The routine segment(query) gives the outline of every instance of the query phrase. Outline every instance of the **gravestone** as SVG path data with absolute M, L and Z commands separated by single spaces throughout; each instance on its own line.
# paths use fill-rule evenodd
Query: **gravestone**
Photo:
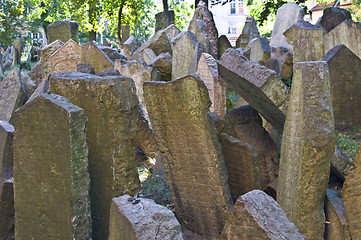
M 249 42 L 253 39 L 259 37 L 259 31 L 258 33 L 257 22 L 253 19 L 255 18 L 251 17 L 247 16 L 244 27 L 243 26 L 242 32 L 238 38 L 236 42 L 236 48 L 246 48 Z
M 134 196 L 139 189 L 139 182 L 137 170 L 134 160 L 135 156 L 134 153 L 137 128 L 136 127 L 138 116 L 138 100 L 135 93 L 135 88 L 133 80 L 125 77 L 115 76 L 103 77 L 75 72 L 60 72 L 51 76 L 49 80 L 51 92 L 65 96 L 74 104 L 84 109 L 88 117 L 88 123 L 86 131 L 89 154 L 90 193 L 90 197 L 92 213 L 93 235 L 93 239 L 107 239 L 109 226 L 109 211 L 112 198 L 120 195 L 127 194 Z
M 248 60 L 244 58 L 241 52 L 235 49 L 228 49 L 223 55 L 219 61 L 218 64 L 220 76 L 243 98 L 253 107 L 269 122 L 276 128 L 280 134 L 282 131 L 285 119 L 285 114 L 283 113 L 288 96 L 288 89 L 273 70 L 269 69 L 266 67 Z
M 148 48 L 147 48 L 143 50 L 142 53 L 141 52 L 143 58 L 146 64 L 147 63 L 149 66 L 150 62 L 151 62 L 157 57 L 153 50 Z
M 167 28 L 169 25 L 174 24 L 175 14 L 174 16 L 174 11 L 171 11 L 167 10 L 156 14 L 155 16 L 156 22 L 155 28 L 155 32 L 157 32 L 160 30 Z
M 173 52 L 172 57 L 173 55 L 172 74 L 172 80 L 175 80 L 181 77 L 187 76 L 188 74 L 190 65 L 198 42 L 197 41 L 196 36 L 192 33 L 188 31 L 183 31 L 175 37 L 172 40 Z
M 165 27 L 164 31 L 167 36 L 169 41 L 171 42 L 171 40 L 181 32 L 176 26 L 175 24 L 173 24 L 169 25 L 166 29 Z
M 149 61 L 149 65 L 157 68 L 161 75 L 161 81 L 169 81 L 171 80 L 172 68 L 172 56 L 168 53 L 163 53 L 158 56 L 159 57 L 154 58 L 150 63 Z
M 302 20 L 299 20 L 284 32 L 284 37 L 285 36 L 289 44 L 292 45 L 293 51 L 293 63 L 299 62 L 310 61 L 314 61 L 321 60 L 324 55 L 323 37 L 326 33 L 325 29 L 317 27 L 306 21 Z
M 260 61 L 266 61 L 270 58 L 271 50 L 267 38 L 265 38 L 257 37 L 250 41 L 247 46 L 250 50 L 250 60 L 258 63 Z
M 293 73 L 293 54 L 289 52 L 287 48 L 283 47 L 272 47 L 271 50 L 271 58 L 277 59 L 279 66 L 279 72 L 280 70 L 279 76 L 284 78 L 287 79 L 291 78 Z
M 161 53 L 165 53 L 167 52 L 172 53 L 172 47 L 169 39 L 168 38 L 166 33 L 165 30 L 160 30 L 154 35 L 144 43 L 142 45 L 138 50 L 140 52 L 141 52 L 145 49 L 148 48 L 152 49 L 157 56 L 161 54 Z
M 82 45 L 81 46 L 81 62 L 84 63 L 88 63 L 92 65 L 94 68 L 96 74 L 100 71 L 114 67 L 114 63 L 99 47 L 93 40 Z
M 37 97 L 43 94 L 44 93 L 49 93 L 49 81 L 44 79 L 38 86 L 34 92 L 29 98 L 26 103 L 27 103 L 33 100 Z
M 6 121 L 0 120 L 0 188 L 1 190 L 1 186 L 7 179 L 11 179 L 13 176 L 13 143 L 14 127 Z
M 334 125 L 329 88 L 329 73 L 327 63 L 322 61 L 314 62 L 302 62 L 294 64 L 294 73 L 287 114 L 287 118 L 285 124 L 282 139 L 281 153 L 278 184 L 277 201 L 285 212 L 288 218 L 298 227 L 306 239 L 319 239 L 323 238 L 325 217 L 324 212 L 324 203 L 330 168 L 330 158 L 334 155 L 335 146 Z
M 155 158 L 157 157 L 159 148 L 152 129 L 149 121 L 149 117 L 143 106 L 140 105 L 142 104 L 138 104 L 138 116 L 139 116 L 137 124 L 137 128 L 138 132 L 137 137 L 137 143 L 143 152 L 150 158 Z M 153 169 L 153 174 L 154 172 L 154 167 Z
M 25 91 L 26 95 L 26 98 L 30 97 L 32 95 L 36 88 L 36 86 L 35 82 L 31 79 L 26 70 L 21 70 L 20 73 L 20 80 L 21 82 L 24 86 Z
M 48 43 L 52 43 L 54 41 L 59 40 L 63 42 L 66 42 L 71 39 L 75 41 L 76 42 L 78 42 L 78 28 L 79 26 L 77 22 L 66 19 L 67 20 L 61 21 L 62 20 L 55 21 L 47 26 Z
M 127 60 L 127 58 L 125 56 L 121 55 L 118 49 L 110 47 L 104 46 L 99 46 L 100 49 L 113 61 L 115 61 L 117 59 Z
M 14 137 L 14 172 L 15 216 L 15 239 L 90 239 L 90 209 L 88 199 L 89 176 L 87 167 L 88 163 L 87 158 L 88 151 L 85 134 L 86 117 L 83 110 L 69 103 L 67 99 L 61 96 L 52 94 L 43 94 L 16 111 L 14 118 L 14 128 L 16 129 Z
M 217 45 L 218 57 L 217 59 L 219 59 L 227 49 L 232 47 L 228 39 L 225 35 L 221 35 L 218 39 L 217 41 Z
M 13 179 L 11 178 L 2 183 L 0 180 L 0 217 L 0 239 L 8 240 L 13 239 L 14 239 L 15 212 L 14 205 L 14 196 Z
M 15 39 L 13 43 L 13 50 L 14 64 L 20 63 L 21 59 L 21 57 L 23 49 L 23 44 L 21 40 L 22 39 L 18 37 L 18 38 Z
M 70 39 L 61 47 L 57 50 L 50 56 L 48 60 L 50 61 L 51 67 L 51 73 L 53 74 L 57 72 L 66 71 L 77 71 L 77 64 L 81 63 L 82 54 L 80 45 L 71 39 Z
M 61 48 L 64 44 L 62 41 L 58 40 L 57 40 L 53 42 L 45 46 L 45 47 L 41 49 L 41 55 L 40 57 L 41 59 L 42 79 L 48 79 L 48 77 L 52 72 L 52 68 L 51 63 L 49 59 L 52 54 L 56 52 L 59 48 Z
M 218 68 L 216 60 L 210 55 L 206 53 L 203 53 L 200 58 L 197 69 L 196 73 L 204 82 L 208 90 L 210 99 L 212 103 L 211 108 L 210 106 L 210 111 L 215 113 L 223 117 L 225 116 L 226 112 L 226 86 L 224 81 L 220 77 L 218 72 Z
M 24 104 L 26 97 L 25 89 L 19 77 L 20 73 L 19 69 L 14 68 L 7 76 L 4 80 L 0 82 L 0 120 L 5 120 L 3 121 L 11 122 L 13 114 L 17 108 Z
M 345 20 L 329 32 L 324 36 L 324 52 L 326 53 L 336 46 L 339 45 L 343 44 L 344 45 L 360 58 L 361 58 L 361 27 L 360 23 L 355 22 L 351 20 Z
M 38 61 L 28 73 L 30 77 L 35 83 L 37 85 L 42 81 L 43 77 L 41 61 Z
M 191 61 L 189 65 L 188 71 L 188 75 L 196 74 L 197 69 L 198 67 L 198 63 L 202 55 L 202 53 L 206 52 L 205 46 L 202 43 L 198 42 L 197 42 L 193 55 Z
M 326 221 L 325 230 L 325 238 L 328 240 L 337 240 L 342 239 L 347 240 L 351 240 L 349 229 L 347 222 L 344 206 L 342 199 L 338 197 L 335 191 L 328 188 L 327 187 L 325 206 Z
M 358 148 L 357 154 L 354 158 L 353 163 L 353 167 L 347 176 L 342 189 L 342 200 L 343 200 L 348 224 L 352 240 L 353 239 L 359 239 L 361 232 L 360 224 L 361 224 L 360 214 L 361 212 L 361 200 L 360 202 L 361 196 L 360 185 L 361 181 L 360 176 L 361 152 L 361 148 Z
M 225 227 L 222 233 L 220 240 L 233 239 L 270 239 L 274 240 L 281 239 L 304 240 L 304 238 L 297 227 L 292 222 L 288 220 L 284 212 L 274 199 L 270 197 L 265 193 L 257 189 L 239 197 L 236 202 L 229 216 Z
M 134 204 L 128 201 L 130 198 L 129 194 L 112 199 L 110 214 L 110 233 L 109 240 L 153 240 L 160 239 L 183 240 L 181 225 L 175 217 L 172 211 L 163 206 L 157 204 L 151 199 L 139 198 L 139 204 Z
M 361 88 L 361 62 L 360 58 L 356 55 L 344 45 L 338 45 L 329 51 L 322 60 L 327 62 L 329 66 L 330 76 L 330 83 L 331 99 L 334 116 L 335 126 L 338 129 L 342 129 L 357 126 L 361 124 L 361 113 L 354 110 L 361 107 L 361 98 L 360 94 Z
M 207 35 L 205 23 L 201 20 L 197 19 L 192 19 L 189 24 L 188 29 L 188 31 L 192 32 L 196 37 L 197 41 L 203 44 L 205 48 L 205 52 L 211 54 L 212 54 L 212 44 L 210 40 Z
M 136 38 L 132 36 L 130 36 L 122 45 L 123 48 L 122 53 L 128 60 L 131 60 L 135 51 L 141 46 L 141 42 Z
M 303 8 L 292 2 L 289 2 L 284 5 L 277 10 L 276 18 L 271 37 L 270 44 L 271 47 L 276 47 L 281 46 L 289 48 L 290 45 L 288 43 L 283 33 L 299 20 L 303 19 L 303 18 L 305 14 Z
M 349 19 L 351 20 L 351 15 L 349 11 L 345 9 L 334 7 L 330 7 L 323 10 L 323 14 L 319 23 L 322 27 L 322 28 L 326 29 L 327 32 L 331 31 L 333 29 L 341 23 L 346 20 Z
M 175 206 L 177 219 L 181 222 L 182 226 L 198 234 L 211 239 L 216 239 L 222 230 L 226 216 L 232 205 L 231 195 L 227 181 L 227 172 L 221 151 L 221 147 L 218 141 L 216 130 L 209 115 L 209 107 L 211 103 L 208 96 L 208 91 L 205 85 L 197 76 L 189 76 L 169 82 L 144 82 L 144 95 L 153 130 L 161 150 L 166 152 L 168 158 L 163 162 Z
M 99 72 L 94 75 L 102 77 L 109 76 L 121 76 L 121 75 L 117 69 L 109 68 L 111 69 L 106 69 Z
M 95 74 L 95 72 L 94 68 L 91 64 L 87 63 L 79 63 L 78 65 L 77 63 L 77 67 L 76 71 L 78 72 L 90 74 Z
M 126 42 L 129 39 L 130 35 L 130 26 L 128 25 L 122 25 L 121 28 L 121 34 L 122 34 L 121 38 L 122 44 Z
M 201 20 L 205 23 L 206 27 L 206 32 L 210 41 L 211 41 L 212 47 L 212 51 L 211 55 L 215 58 L 217 58 L 217 53 L 218 53 L 217 49 L 218 31 L 216 27 L 212 12 L 208 9 L 203 1 L 200 1 L 197 6 L 194 12 L 193 19 L 197 19 Z

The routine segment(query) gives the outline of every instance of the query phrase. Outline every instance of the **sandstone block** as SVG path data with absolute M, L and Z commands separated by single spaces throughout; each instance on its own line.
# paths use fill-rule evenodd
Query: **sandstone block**
M 160 30 L 148 40 L 139 48 L 139 52 L 141 52 L 145 49 L 148 48 L 152 49 L 157 56 L 161 54 L 161 53 L 165 53 L 167 52 L 172 53 L 172 47 L 169 39 L 168 38 L 166 33 L 165 30 Z
M 41 61 L 42 77 L 40 81 L 43 79 L 47 79 L 48 77 L 52 72 L 52 67 L 51 63 L 49 59 L 52 54 L 56 52 L 59 48 L 61 48 L 64 44 L 62 41 L 58 40 L 55 41 L 47 45 L 41 49 L 41 57 L 40 55 Z
M 169 41 L 171 42 L 171 40 L 181 32 L 176 26 L 177 25 L 172 24 L 170 25 L 166 28 L 165 27 L 164 31 L 167 36 Z
M 81 62 L 91 64 L 94 68 L 96 74 L 100 71 L 114 67 L 114 63 L 99 47 L 93 40 L 82 45 L 81 46 Z
M 263 61 L 267 61 L 270 57 L 271 49 L 268 42 L 267 38 L 265 38 L 257 37 L 250 41 L 247 46 L 250 50 L 250 60 L 256 62 Z
M 38 86 L 34 92 L 27 101 L 26 103 L 27 103 L 33 100 L 37 97 L 44 93 L 49 93 L 49 81 L 44 79 Z
M 49 58 L 49 59 L 51 66 L 51 74 L 53 74 L 57 72 L 66 71 L 77 71 L 77 64 L 81 63 L 82 55 L 81 46 L 77 43 L 71 39 L 70 39 L 61 47 L 52 54 Z
M 30 77 L 35 83 L 37 85 L 42 81 L 43 77 L 41 61 L 38 61 L 28 73 Z
M 78 72 L 90 74 L 95 74 L 95 72 L 94 68 L 91 64 L 87 63 L 80 63 L 78 64 L 77 65 L 77 69 L 76 71 Z
M 161 81 L 169 81 L 171 80 L 172 68 L 172 56 L 168 53 L 162 53 L 157 57 L 152 60 L 149 64 L 149 65 L 157 68 L 161 75 Z
M 133 56 L 133 55 L 137 49 L 141 46 L 141 42 L 136 38 L 132 36 L 131 36 L 123 43 L 122 47 L 123 46 L 122 54 L 129 60 L 131 60 Z
M 195 35 L 198 42 L 202 43 L 205 48 L 205 52 L 211 54 L 212 54 L 212 44 L 210 40 L 207 35 L 205 23 L 201 20 L 197 19 L 192 19 L 189 24 L 188 29 L 188 31 L 192 32 Z

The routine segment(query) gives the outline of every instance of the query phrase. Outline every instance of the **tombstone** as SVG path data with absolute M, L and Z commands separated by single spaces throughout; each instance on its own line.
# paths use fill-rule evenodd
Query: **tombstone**
M 325 231 L 325 238 L 329 240 L 337 240 L 342 239 L 347 240 L 351 240 L 349 229 L 347 222 L 344 206 L 342 199 L 338 197 L 335 191 L 327 188 L 326 194 L 325 209 L 326 218 Z
M 15 39 L 13 43 L 13 56 L 14 60 L 13 64 L 17 64 L 20 63 L 21 59 L 21 57 L 23 49 L 23 42 L 22 44 L 21 37 L 20 39 L 19 37 Z
M 48 43 L 50 44 L 54 41 L 59 40 L 63 42 L 66 42 L 71 39 L 75 41 L 76 42 L 78 42 L 78 28 L 79 26 L 77 22 L 66 19 L 67 20 L 61 21 L 62 20 L 55 21 L 47 26 Z
M 225 35 L 221 35 L 218 39 L 217 41 L 217 45 L 218 57 L 217 59 L 219 59 L 227 49 L 232 47 L 228 39 Z
M 335 126 L 338 129 L 342 129 L 357 126 L 361 124 L 361 114 L 354 110 L 361 107 L 361 96 L 358 95 L 361 90 L 361 83 L 359 78 L 361 74 L 361 62 L 360 58 L 344 45 L 338 45 L 329 51 L 322 60 L 327 62 L 329 66 L 330 76 L 330 86 L 332 106 L 334 114 Z
M 284 47 L 289 48 L 290 45 L 288 43 L 283 33 L 299 20 L 303 19 L 305 13 L 302 7 L 292 2 L 289 2 L 284 5 L 277 10 L 276 18 L 275 23 L 273 28 L 270 42 L 270 46 L 273 47 L 283 46 Z
M 227 181 L 227 170 L 221 152 L 221 147 L 218 141 L 215 128 L 209 115 L 210 102 L 207 89 L 202 80 L 195 76 L 189 76 L 169 82 L 144 82 L 144 95 L 153 130 L 161 150 L 166 152 L 168 159 L 163 162 L 175 206 L 177 219 L 181 222 L 182 226 L 207 238 L 213 239 L 218 238 L 227 214 L 231 207 L 232 203 L 230 191 Z
M 203 53 L 200 58 L 197 69 L 196 73 L 204 82 L 208 90 L 210 99 L 212 103 L 211 108 L 210 106 L 210 111 L 215 113 L 223 117 L 225 116 L 226 112 L 226 85 L 219 75 L 217 63 L 215 59 L 210 55 L 206 53 Z
M 258 61 L 258 63 L 269 68 L 269 69 L 274 70 L 279 76 L 280 74 L 280 69 L 278 60 L 273 58 L 270 58 L 265 61 L 261 61 L 263 60 Z
M 77 69 L 76 71 L 78 72 L 90 74 L 95 74 L 95 72 L 94 68 L 91 64 L 87 63 L 80 63 L 78 64 L 77 65 Z
M 159 57 L 154 58 L 150 63 L 149 61 L 149 65 L 157 68 L 161 75 L 161 81 L 169 81 L 171 80 L 172 68 L 172 56 L 168 53 L 163 53 L 158 56 Z
M 122 40 L 121 38 L 122 44 L 126 42 L 129 39 L 130 35 L 130 26 L 128 25 L 122 25 L 121 28 Z
M 48 77 L 52 72 L 52 68 L 50 60 L 49 61 L 50 56 L 63 46 L 64 44 L 63 42 L 59 40 L 55 40 L 55 41 L 47 45 L 43 48 L 41 50 L 41 57 L 40 55 L 41 61 L 42 76 L 41 80 L 43 79 L 47 79 Z
M 30 97 L 32 95 L 36 88 L 36 84 L 35 83 L 30 77 L 27 73 L 27 71 L 22 70 L 18 73 L 20 73 L 20 78 L 21 82 L 23 85 L 25 90 L 26 96 L 26 98 Z
M 361 152 L 361 148 L 358 148 L 358 151 L 353 161 L 353 167 L 347 176 L 342 189 L 342 200 L 343 200 L 348 224 L 352 240 L 353 239 L 358 239 L 361 233 L 360 224 L 360 218 L 361 206 L 360 201 L 361 197 L 360 186 L 360 174 Z
M 37 85 L 42 81 L 43 77 L 42 66 L 41 61 L 38 61 L 32 68 L 28 73 L 30 77 L 35 83 Z
M 130 239 L 147 240 L 166 239 L 183 240 L 182 228 L 172 211 L 163 206 L 157 204 L 151 199 L 139 198 L 139 203 L 135 204 L 129 201 L 130 197 L 128 194 L 112 199 L 110 214 L 110 227 L 109 231 L 110 233 L 109 240 L 128 240 Z
M 293 57 L 292 53 L 289 52 L 287 48 L 283 47 L 272 47 L 271 50 L 271 58 L 277 59 L 279 66 L 279 76 L 285 78 L 285 79 L 289 79 L 292 77 L 293 71 Z
M 284 32 L 284 36 L 285 36 L 289 44 L 292 45 L 293 51 L 293 63 L 299 62 L 310 61 L 314 61 L 321 60 L 324 55 L 323 37 L 326 32 L 324 28 L 319 28 L 306 21 L 302 20 L 298 20 L 297 22 Z
M 352 162 L 343 151 L 339 146 L 336 146 L 335 152 L 333 157 L 330 159 L 331 165 L 331 167 L 330 172 L 340 180 L 343 182 L 344 182 L 346 177 L 351 169 L 352 163 Z
M 94 68 L 96 74 L 100 71 L 114 67 L 114 63 L 99 47 L 93 40 L 82 45 L 81 46 L 81 62 L 84 63 L 88 63 L 92 65 Z
M 227 220 L 226 225 L 222 233 L 220 240 L 233 239 L 268 239 L 272 240 L 281 239 L 304 240 L 304 238 L 297 227 L 292 222 L 288 220 L 284 212 L 274 199 L 263 192 L 258 190 L 254 190 L 239 197 L 236 202 Z
M 326 53 L 336 46 L 339 45 L 343 44 L 344 45 L 360 58 L 361 58 L 361 27 L 360 23 L 353 22 L 352 20 L 345 20 L 325 35 L 324 36 L 324 52 Z
M 20 73 L 19 69 L 14 68 L 7 76 L 4 80 L 0 82 L 0 119 L 9 122 L 11 122 L 13 114 L 17 108 L 24 104 L 26 97 L 25 89 L 19 77 Z
M 152 49 L 156 55 L 160 55 L 161 53 L 172 52 L 172 47 L 170 41 L 167 36 L 165 32 L 165 30 L 160 30 L 142 45 L 138 50 L 141 52 L 145 49 L 148 48 Z
M 287 117 L 283 131 L 280 162 L 278 182 L 277 201 L 285 212 L 288 218 L 298 227 L 306 239 L 320 239 L 323 237 L 325 216 L 324 215 L 324 203 L 330 168 L 330 158 L 334 155 L 335 146 L 334 125 L 329 88 L 329 73 L 327 63 L 322 61 L 314 62 L 302 62 L 294 64 L 294 73 L 287 113 Z
M 14 137 L 14 183 L 15 205 L 16 212 L 15 217 L 15 239 L 47 239 L 51 237 L 59 239 L 88 239 L 90 235 L 90 210 L 88 200 L 88 191 L 89 177 L 87 167 L 88 163 L 87 159 L 88 149 L 86 144 L 85 129 L 87 120 L 83 110 L 69 103 L 67 99 L 61 96 L 52 94 L 43 94 L 16 111 L 14 118 L 14 128 L 16 129 Z
M 113 61 L 115 61 L 117 59 L 127 60 L 128 59 L 124 56 L 119 53 L 118 49 L 110 47 L 104 46 L 99 46 L 100 49 Z
M 243 26 L 242 32 L 238 38 L 236 42 L 236 48 L 246 48 L 249 42 L 253 39 L 259 37 L 259 31 L 258 33 L 257 22 L 253 19 L 255 18 L 251 17 L 247 16 L 244 27 Z
M 92 213 L 93 235 L 93 239 L 107 239 L 109 226 L 109 211 L 112 198 L 120 195 L 127 194 L 134 196 L 139 189 L 139 180 L 136 166 L 134 160 L 135 156 L 134 153 L 137 128 L 138 100 L 136 96 L 134 82 L 129 78 L 117 76 L 101 77 L 93 75 L 74 72 L 60 72 L 51 76 L 49 80 L 51 92 L 65 96 L 74 104 L 84 109 L 88 117 L 88 123 L 86 131 L 88 147 L 89 147 L 89 172 L 91 180 L 90 185 L 90 197 Z
M 121 75 L 117 69 L 109 68 L 111 69 L 106 69 L 99 72 L 94 75 L 102 77 L 109 76 L 121 76 Z
M 0 239 L 8 240 L 13 239 L 14 239 L 15 212 L 14 205 L 14 194 L 13 179 L 11 178 L 12 179 L 8 179 L 4 182 L 0 182 L 0 235 Z
M 130 36 L 122 45 L 123 51 L 122 49 L 122 54 L 129 60 L 131 60 L 134 53 L 141 45 L 140 41 L 136 38 L 132 36 Z
M 189 65 L 188 71 L 188 75 L 191 75 L 196 73 L 199 61 L 202 55 L 206 50 L 203 44 L 199 42 L 197 42 L 193 55 L 191 61 Z
M 217 57 L 218 52 L 217 49 L 218 31 L 216 27 L 212 12 L 210 11 L 203 1 L 200 1 L 197 6 L 194 12 L 193 19 L 197 19 L 201 20 L 205 23 L 206 27 L 206 32 L 208 37 L 211 42 L 212 46 L 212 50 L 211 54 L 214 58 L 218 58 Z
M 250 60 L 256 62 L 262 61 L 266 61 L 270 58 L 271 50 L 267 38 L 265 38 L 257 37 L 250 41 L 247 46 L 250 50 Z
M 155 16 L 156 22 L 155 28 L 155 32 L 157 32 L 160 30 L 167 28 L 169 25 L 174 24 L 175 20 L 174 22 L 175 18 L 174 11 L 169 11 L 167 10 L 156 14 Z
M 34 92 L 29 98 L 27 101 L 27 103 L 33 100 L 37 97 L 43 94 L 44 93 L 49 93 L 49 81 L 46 79 L 44 79 L 38 86 Z
M 142 151 L 149 157 L 151 158 L 155 158 L 157 157 L 159 148 L 152 129 L 150 123 L 148 114 L 145 110 L 144 107 L 139 104 L 138 107 L 138 117 L 139 115 L 137 126 L 138 131 L 137 138 L 137 142 Z M 153 174 L 154 172 L 154 167 L 153 169 Z
M 188 29 L 188 31 L 192 32 L 196 37 L 197 41 L 203 44 L 205 48 L 205 52 L 211 54 L 212 54 L 212 44 L 210 40 L 207 35 L 205 23 L 201 20 L 197 19 L 192 19 L 189 24 Z
M 326 29 L 327 32 L 331 31 L 333 29 L 341 23 L 346 20 L 349 19 L 351 20 L 351 15 L 349 11 L 345 9 L 334 7 L 328 7 L 330 8 L 326 8 L 323 10 L 323 14 L 319 23 L 322 27 L 322 28 Z
M 281 134 L 285 119 L 285 114 L 281 111 L 285 111 L 285 107 L 288 96 L 288 89 L 273 70 L 271 70 L 266 67 L 248 60 L 244 58 L 241 52 L 235 49 L 228 49 L 222 56 L 218 63 L 218 69 L 221 77 L 243 98 L 263 116 Z
M 11 179 L 13 176 L 13 143 L 14 127 L 6 121 L 0 120 L 0 191 L 2 186 L 2 185 L 7 179 Z
M 171 40 L 181 32 L 176 26 L 175 24 L 173 24 L 169 25 L 166 29 L 165 27 L 164 31 L 167 36 L 169 41 L 171 42 Z
M 188 75 L 190 65 L 198 42 L 197 41 L 196 36 L 192 33 L 188 31 L 184 31 L 179 34 L 172 40 L 173 52 L 172 76 L 172 80 L 174 80 Z
M 141 52 L 143 58 L 146 64 L 147 63 L 149 66 L 151 62 L 154 61 L 155 57 L 156 59 L 157 57 L 153 50 L 148 48 L 147 48 L 143 50 L 142 53 Z M 169 52 L 168 54 L 170 55 Z M 163 52 L 162 54 L 164 54 Z

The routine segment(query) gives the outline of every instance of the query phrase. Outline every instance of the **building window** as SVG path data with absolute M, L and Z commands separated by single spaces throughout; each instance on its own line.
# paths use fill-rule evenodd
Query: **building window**
M 231 33 L 232 35 L 236 35 L 237 33 L 237 28 L 236 27 L 232 27 L 231 29 Z
M 230 3 L 230 14 L 236 14 L 236 2 L 235 4 L 234 0 L 231 2 Z
M 243 0 L 238 0 L 237 6 L 238 4 L 238 8 L 237 11 L 238 9 L 238 14 L 243 14 L 244 12 L 243 4 Z

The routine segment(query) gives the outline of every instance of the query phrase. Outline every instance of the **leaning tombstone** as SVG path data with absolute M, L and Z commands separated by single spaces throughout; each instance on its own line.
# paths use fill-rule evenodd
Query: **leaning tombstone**
M 188 76 L 169 82 L 144 82 L 144 95 L 153 130 L 161 150 L 166 152 L 168 160 L 163 162 L 175 205 L 176 215 L 178 219 L 184 227 L 207 238 L 214 239 L 218 238 L 229 210 L 232 204 L 230 191 L 227 181 L 227 172 L 217 137 L 217 133 L 209 114 L 210 101 L 207 88 L 199 78 L 194 76 Z
M 41 50 L 41 55 L 40 57 L 41 59 L 42 79 L 47 79 L 52 72 L 51 71 L 52 68 L 51 63 L 49 59 L 52 54 L 56 52 L 59 48 L 61 48 L 64 44 L 62 41 L 58 40 L 55 41 L 47 45 L 43 48 Z
M 122 45 L 122 54 L 129 60 L 131 60 L 133 56 L 133 55 L 137 49 L 141 46 L 141 42 L 136 38 L 132 36 L 130 36 Z
M 44 79 L 38 86 L 34 92 L 29 98 L 27 101 L 27 103 L 33 100 L 37 97 L 43 94 L 44 93 L 49 93 L 49 81 L 46 79 Z
M 88 117 L 88 123 L 86 131 L 87 141 L 89 149 L 89 156 L 90 190 L 89 190 L 92 213 L 93 239 L 107 239 L 109 227 L 109 211 L 112 198 L 120 195 L 127 194 L 134 196 L 139 190 L 139 181 L 137 169 L 135 165 L 135 154 L 134 152 L 136 139 L 138 114 L 138 100 L 136 96 L 134 82 L 129 78 L 118 76 L 99 77 L 94 75 L 75 72 L 60 72 L 51 76 L 49 80 L 50 86 L 50 92 L 62 95 L 66 97 L 74 104 L 84 109 Z
M 335 7 L 330 7 L 323 10 L 323 14 L 319 23 L 322 27 L 323 28 L 328 32 L 335 28 L 338 25 L 349 18 L 351 21 L 351 16 L 350 12 L 346 9 L 339 8 Z
M 0 174 L 0 188 L 1 190 L 1 185 L 8 179 L 14 178 L 13 177 L 13 145 L 14 127 L 6 121 L 0 120 Z
M 137 201 L 137 204 L 132 203 L 130 195 L 124 195 L 116 198 L 113 198 L 110 211 L 110 219 L 109 240 L 128 240 L 132 239 L 143 240 L 169 239 L 176 240 L 183 240 L 182 230 L 181 226 L 172 211 L 163 206 L 157 204 L 151 199 L 139 198 L 132 201 Z
M 271 37 L 270 44 L 271 47 L 275 47 L 282 46 L 288 48 L 290 47 L 283 33 L 299 20 L 303 19 L 303 18 L 305 14 L 304 9 L 298 5 L 292 2 L 289 2 L 284 5 L 277 10 L 276 18 Z
M 138 50 L 141 52 L 145 49 L 149 48 L 153 50 L 156 55 L 161 55 L 159 54 L 164 53 L 168 52 L 171 53 L 172 51 L 172 47 L 169 39 L 168 38 L 166 33 L 165 30 L 160 30 L 142 45 Z
M 255 18 L 247 16 L 244 27 L 243 26 L 242 32 L 238 38 L 236 42 L 236 48 L 246 48 L 249 42 L 253 39 L 257 37 L 259 37 L 259 31 L 258 33 L 257 22 L 253 19 Z
M 88 149 L 86 144 L 85 129 L 87 120 L 83 110 L 69 103 L 67 99 L 61 96 L 52 94 L 43 94 L 16 111 L 14 118 L 14 128 L 16 129 L 14 137 L 14 172 L 15 216 L 15 239 L 46 239 L 50 237 L 58 239 L 90 239 L 90 209 L 88 201 L 88 192 L 89 176 L 87 167 L 88 163 L 87 159 Z
M 218 39 L 217 41 L 217 45 L 218 57 L 217 59 L 219 59 L 227 49 L 232 47 L 228 39 L 225 35 L 221 35 Z
M 36 89 L 36 85 L 35 83 L 30 77 L 27 72 L 28 71 L 21 70 L 20 73 L 20 80 L 24 87 L 26 95 L 27 98 L 31 96 L 35 90 Z
M 171 40 L 181 32 L 176 26 L 175 24 L 173 24 L 169 25 L 166 29 L 165 27 L 164 31 L 168 38 L 171 43 Z
M 171 80 L 172 68 L 172 56 L 168 53 L 162 53 L 151 61 L 150 63 L 149 61 L 149 65 L 157 68 L 161 75 L 161 81 L 169 81 Z
M 324 212 L 324 202 L 330 169 L 330 158 L 334 155 L 335 147 L 334 125 L 329 88 L 329 74 L 327 62 L 317 61 L 315 62 L 302 62 L 294 64 L 294 73 L 286 120 L 283 133 L 282 140 L 280 164 L 278 182 L 277 201 L 281 206 L 290 220 L 298 227 L 306 239 L 323 239 L 325 217 Z
M 70 39 L 61 47 L 52 54 L 48 59 L 51 65 L 51 74 L 62 71 L 77 71 L 77 64 L 81 63 L 82 56 L 81 47 L 80 45 L 71 39 Z
M 271 50 L 267 38 L 265 38 L 257 37 L 250 41 L 247 46 L 250 50 L 250 60 L 258 63 L 260 61 L 266 61 L 270 58 Z
M 23 49 L 23 44 L 21 40 L 22 39 L 18 37 L 18 38 L 15 39 L 13 45 L 13 50 L 14 64 L 16 64 L 20 63 L 21 59 L 21 57 Z
M 97 73 L 100 71 L 114 67 L 114 63 L 99 47 L 93 40 L 82 45 L 81 46 L 81 62 L 83 63 L 87 63 L 91 64 L 94 68 L 95 69 L 95 73 Z
M 210 40 L 207 35 L 205 23 L 201 20 L 197 19 L 192 19 L 189 24 L 188 29 L 188 31 L 192 32 L 196 37 L 197 41 L 203 44 L 205 48 L 205 52 L 212 54 L 212 44 Z
M 43 77 L 43 75 L 41 61 L 38 61 L 32 68 L 28 73 L 28 74 L 30 77 L 35 83 L 37 85 L 42 81 Z
M 283 47 L 272 47 L 271 50 L 271 58 L 276 59 L 277 59 L 279 66 L 279 76 L 286 79 L 290 79 L 292 77 L 293 71 L 293 54 L 290 52 L 289 52 L 287 48 Z
M 233 239 L 263 239 L 276 240 L 281 239 L 304 240 L 304 238 L 297 227 L 292 222 L 288 220 L 284 212 L 274 199 L 263 192 L 258 190 L 254 190 L 239 197 L 231 212 L 221 236 L 220 240 Z
M 78 29 L 79 25 L 76 21 L 72 21 L 67 19 L 63 21 L 59 20 L 55 21 L 47 26 L 48 42 L 48 43 L 52 43 L 54 41 L 59 40 L 63 42 L 66 42 L 71 39 L 75 41 L 76 42 L 78 42 Z
M 78 64 L 77 65 L 77 69 L 76 71 L 78 72 L 90 74 L 95 74 L 95 72 L 94 68 L 91 64 L 87 63 L 80 63 Z
M 14 68 L 7 76 L 4 80 L 0 82 L 0 119 L 9 122 L 11 122 L 13 114 L 17 108 L 23 105 L 26 99 L 26 95 L 24 86 L 21 82 L 19 77 L 20 73 L 19 69 Z
M 196 73 L 198 65 L 198 63 L 202 55 L 202 53 L 206 52 L 205 46 L 202 43 L 198 42 L 197 42 L 192 58 L 188 68 L 188 75 L 191 75 Z
M 167 28 L 169 25 L 174 24 L 175 17 L 174 12 L 175 11 L 171 11 L 165 10 L 165 11 L 158 13 L 155 15 L 156 23 L 155 28 L 155 32 L 157 32 L 160 30 Z
M 117 59 L 127 60 L 127 58 L 125 56 L 121 55 L 118 49 L 110 47 L 104 46 L 99 46 L 100 49 L 113 61 L 115 61 Z M 124 50 L 124 46 L 123 44 L 123 48 Z
M 8 179 L 4 182 L 0 182 L 0 235 L 0 239 L 8 240 L 13 239 L 14 239 L 15 211 L 14 206 L 14 194 L 13 179 L 11 178 L 12 179 Z

